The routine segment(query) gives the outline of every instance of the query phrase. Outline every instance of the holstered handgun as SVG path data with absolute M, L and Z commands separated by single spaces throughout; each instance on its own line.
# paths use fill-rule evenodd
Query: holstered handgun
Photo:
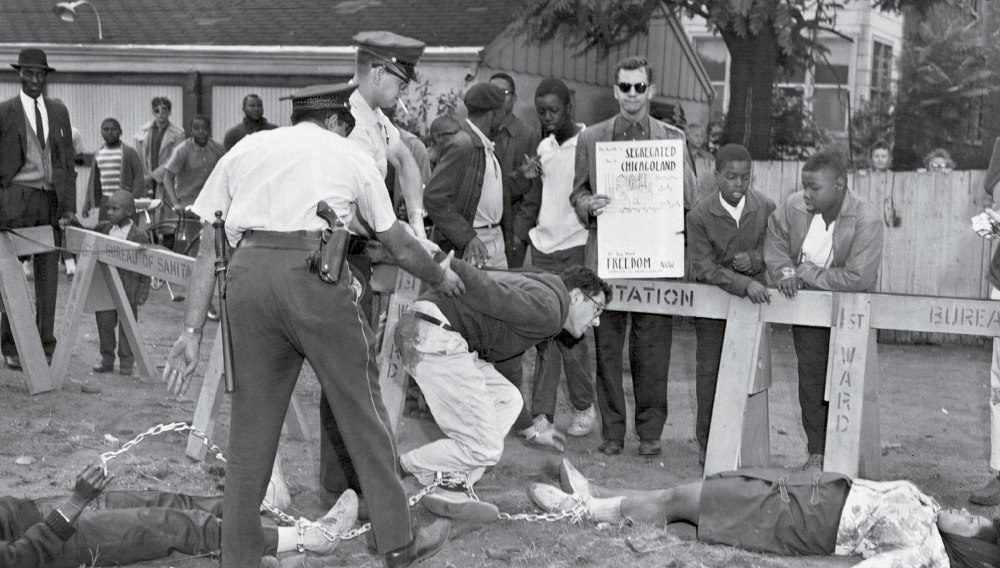
M 327 222 L 328 226 L 322 233 L 319 250 L 307 256 L 307 264 L 310 270 L 317 272 L 322 281 L 332 284 L 338 284 L 341 278 L 351 236 L 344 222 L 340 220 L 335 211 L 324 200 L 317 203 L 316 214 Z

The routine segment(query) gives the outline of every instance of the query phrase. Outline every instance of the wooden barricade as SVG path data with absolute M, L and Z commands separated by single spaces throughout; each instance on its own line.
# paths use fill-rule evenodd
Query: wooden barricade
M 116 267 L 164 280 L 173 284 L 186 285 L 192 275 L 195 259 L 163 248 L 156 248 L 118 239 L 97 232 L 71 227 L 66 232 L 68 247 L 77 252 L 77 270 L 66 306 L 62 323 L 56 334 L 59 340 L 52 362 L 52 375 L 56 388 L 61 387 L 67 374 L 70 358 L 78 333 L 82 313 L 110 309 L 115 309 L 124 328 L 126 337 L 132 346 L 139 375 L 148 381 L 160 380 L 127 299 Z M 213 348 L 192 422 L 192 426 L 210 436 L 214 429 L 214 419 L 221 401 L 223 368 L 221 354 L 221 325 L 213 342 Z M 304 415 L 297 398 L 293 396 L 286 420 L 289 435 L 296 439 L 304 439 L 306 430 Z M 203 460 L 206 448 L 199 438 L 189 436 L 187 456 Z
M 9 318 L 11 329 L 25 375 L 26 386 L 32 395 L 50 391 L 55 388 L 51 371 L 46 359 L 36 324 L 36 320 L 26 278 L 18 257 L 54 251 L 54 237 L 52 226 L 40 226 L 0 232 L 0 309 Z
M 1000 303 L 983 300 L 903 295 L 801 291 L 790 301 L 771 289 L 771 304 L 757 305 L 730 295 L 715 286 L 674 281 L 614 280 L 610 310 L 728 319 L 705 466 L 705 475 L 746 466 L 767 466 L 769 459 L 766 391 L 770 384 L 770 360 L 767 347 L 768 325 L 774 323 L 831 328 L 830 349 L 826 397 L 830 404 L 824 469 L 856 477 L 879 478 L 881 474 L 881 451 L 878 400 L 879 372 L 875 334 L 878 329 L 1000 337 Z
M 421 280 L 399 268 L 398 272 L 395 291 L 390 298 L 382 346 L 379 358 L 379 382 L 385 407 L 389 417 L 392 430 L 398 438 L 399 426 L 404 412 L 408 381 L 408 375 L 402 364 L 399 350 L 395 343 L 395 330 L 400 316 L 405 308 L 416 299 L 420 292 Z

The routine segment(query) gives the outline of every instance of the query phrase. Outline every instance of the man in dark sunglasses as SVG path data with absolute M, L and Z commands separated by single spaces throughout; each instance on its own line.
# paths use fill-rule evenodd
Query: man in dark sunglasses
M 657 455 L 661 453 L 660 440 L 667 416 L 667 383 L 672 335 L 672 320 L 670 316 L 612 311 L 604 314 L 601 327 L 595 329 L 597 369 L 596 387 L 601 416 L 603 442 L 598 450 L 607 455 L 618 455 L 624 448 L 626 404 L 622 380 L 623 347 L 628 320 L 631 316 L 630 359 L 635 401 L 635 429 L 640 439 L 639 455 Z M 685 140 L 684 131 L 649 117 L 649 104 L 655 92 L 649 67 L 643 57 L 629 57 L 616 64 L 613 91 L 620 108 L 616 116 L 588 128 L 579 135 L 576 152 L 574 188 L 570 199 L 581 222 L 589 228 L 586 250 L 587 267 L 597 270 L 597 222 L 611 198 L 596 192 L 596 142 L 646 140 Z M 684 145 L 684 195 L 695 195 L 696 180 Z

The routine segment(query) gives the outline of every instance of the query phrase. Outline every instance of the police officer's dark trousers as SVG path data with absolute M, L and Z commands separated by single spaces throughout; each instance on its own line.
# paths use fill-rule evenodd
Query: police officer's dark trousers
M 383 553 L 406 545 L 412 538 L 406 495 L 398 477 L 396 448 L 378 386 L 372 333 L 354 296 L 347 273 L 338 285 L 327 284 L 307 271 L 304 259 L 307 251 L 316 247 L 314 239 L 292 238 L 285 234 L 248 232 L 234 254 L 229 267 L 227 296 L 234 349 L 236 389 L 232 396 L 232 414 L 223 517 L 223 568 L 242 568 L 259 565 L 264 543 L 258 509 L 265 493 L 285 414 L 304 359 L 311 364 L 329 400 L 367 500 L 378 552 Z

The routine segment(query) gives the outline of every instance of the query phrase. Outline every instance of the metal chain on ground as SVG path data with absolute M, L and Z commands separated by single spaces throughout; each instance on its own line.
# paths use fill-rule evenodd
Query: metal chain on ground
M 158 424 L 123 444 L 118 450 L 100 453 L 101 466 L 106 476 L 108 462 L 128 452 L 147 437 L 159 435 L 168 432 L 188 432 L 193 436 L 200 439 L 217 460 L 227 463 L 221 447 L 216 444 L 203 432 L 183 421 L 166 424 Z M 302 517 L 296 518 L 286 513 L 264 500 L 261 505 L 261 510 L 266 511 L 284 523 L 297 527 L 300 532 L 313 528 L 317 529 L 328 541 L 354 539 L 370 531 L 372 526 L 370 522 L 341 534 L 331 532 L 320 524 Z M 498 513 L 498 520 L 537 522 L 555 522 L 569 518 L 573 524 L 581 523 L 583 518 L 589 515 L 587 508 L 589 497 L 580 498 L 574 495 L 577 504 L 571 509 L 553 513 L 532 514 L 524 513 L 520 514 Z M 438 472 L 433 482 L 408 498 L 408 506 L 413 507 L 425 496 L 441 486 L 463 486 L 469 498 L 475 501 L 480 501 L 467 472 Z
M 154 436 L 169 432 L 189 432 L 203 442 L 219 461 L 227 463 L 221 448 L 216 444 L 203 432 L 184 422 L 177 422 L 168 424 L 159 424 L 138 435 L 131 440 L 123 444 L 118 450 L 102 453 L 99 457 L 104 474 L 107 475 L 107 463 L 121 455 L 126 453 L 149 436 Z M 304 518 L 296 518 L 271 505 L 268 501 L 264 500 L 261 505 L 261 509 L 275 516 L 283 522 L 300 527 L 300 531 L 315 527 L 328 541 L 353 539 L 371 530 L 371 523 L 366 523 L 357 529 L 353 529 L 343 534 L 333 533 L 317 523 Z
M 541 522 L 555 522 L 567 519 L 570 519 L 572 524 L 581 524 L 584 518 L 589 518 L 590 514 L 588 506 L 590 500 L 589 496 L 580 497 L 575 495 L 570 496 L 577 502 L 571 509 L 555 512 L 536 514 L 525 513 L 517 514 L 499 513 L 498 519 L 512 521 Z

